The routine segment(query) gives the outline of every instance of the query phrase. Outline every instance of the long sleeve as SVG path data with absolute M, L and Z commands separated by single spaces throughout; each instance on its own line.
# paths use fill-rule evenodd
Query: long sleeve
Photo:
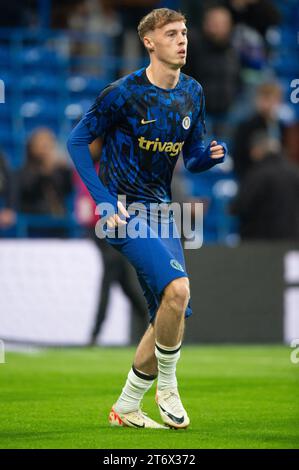
M 205 102 L 203 93 L 201 90 L 200 103 L 200 110 L 196 121 L 189 136 L 184 145 L 183 150 L 183 154 L 184 164 L 187 170 L 193 173 L 198 173 L 207 170 L 216 165 L 223 162 L 227 151 L 226 145 L 222 142 L 217 142 L 224 147 L 224 155 L 222 158 L 216 159 L 211 158 L 210 153 L 210 143 L 205 149 L 204 138 L 206 132 L 205 125 Z
M 76 168 L 80 176 L 94 200 L 96 204 L 104 202 L 111 203 L 114 207 L 117 212 L 117 198 L 110 193 L 101 181 L 96 172 L 89 149 L 88 145 L 98 137 L 104 135 L 107 130 L 117 123 L 124 100 L 120 92 L 118 87 L 109 86 L 102 91 L 95 103 L 72 131 L 67 142 L 67 147 Z

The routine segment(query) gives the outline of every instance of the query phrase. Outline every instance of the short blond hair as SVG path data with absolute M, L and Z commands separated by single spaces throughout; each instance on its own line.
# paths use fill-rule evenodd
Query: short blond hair
M 137 29 L 139 37 L 142 42 L 145 36 L 148 32 L 164 26 L 167 24 L 177 21 L 181 21 L 186 22 L 186 17 L 180 12 L 171 9 L 165 8 L 161 8 L 159 9 L 155 9 L 141 19 Z

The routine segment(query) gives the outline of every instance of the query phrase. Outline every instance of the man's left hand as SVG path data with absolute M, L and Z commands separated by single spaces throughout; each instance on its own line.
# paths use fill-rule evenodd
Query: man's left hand
M 225 150 L 223 146 L 217 143 L 215 140 L 211 142 L 210 147 L 210 157 L 214 159 L 216 159 L 224 157 L 225 153 Z

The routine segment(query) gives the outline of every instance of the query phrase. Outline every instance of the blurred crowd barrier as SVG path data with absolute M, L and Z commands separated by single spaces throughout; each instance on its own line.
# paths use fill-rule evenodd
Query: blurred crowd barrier
M 299 337 L 299 245 L 284 243 L 249 243 L 235 248 L 212 246 L 186 252 L 187 262 L 191 285 L 191 301 L 193 315 L 187 322 L 185 342 L 190 343 L 289 343 Z M 96 246 L 92 241 L 76 240 L 54 240 L 24 241 L 5 240 L 0 243 L 0 338 L 6 342 L 54 346 L 81 346 L 89 344 L 90 336 L 95 320 L 99 295 L 103 294 L 98 288 L 103 272 L 103 265 Z M 100 345 L 128 345 L 139 340 L 140 334 L 133 325 L 134 321 L 128 300 L 118 286 L 113 286 L 106 318 L 97 340 Z
M 217 246 L 204 247 L 199 250 L 186 252 L 186 259 L 190 277 L 192 305 L 194 313 L 187 324 L 186 335 L 186 341 L 193 343 L 288 343 L 299 337 L 299 243 L 254 243 L 245 243 L 238 247 L 233 248 Z
M 18 240 L 3 240 L 0 244 L 0 338 L 6 342 L 56 346 L 80 346 L 89 344 L 91 332 L 95 321 L 98 299 L 102 294 L 99 290 L 99 283 L 103 275 L 103 264 L 98 249 L 91 241 L 83 240 Z M 113 286 L 107 316 L 98 338 L 100 345 L 127 345 L 130 341 L 130 323 L 129 306 L 123 294 L 118 287 Z

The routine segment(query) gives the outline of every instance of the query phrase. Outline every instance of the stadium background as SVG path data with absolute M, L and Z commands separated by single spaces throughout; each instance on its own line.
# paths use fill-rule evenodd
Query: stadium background
M 242 363 L 250 373 L 266 374 L 273 368 L 272 384 L 285 395 L 285 403 L 272 395 L 285 412 L 285 421 L 290 426 L 296 422 L 298 411 L 291 399 L 298 376 L 298 365 L 290 361 L 290 343 L 294 348 L 299 337 L 299 236 L 286 230 L 274 238 L 266 235 L 242 236 L 240 216 L 232 210 L 234 201 L 244 182 L 236 170 L 234 151 L 237 127 L 254 113 L 257 90 L 266 83 L 280 83 L 282 96 L 276 111 L 276 134 L 269 137 L 281 142 L 280 154 L 291 166 L 295 175 L 299 167 L 299 4 L 298 0 L 280 1 L 259 0 L 241 12 L 234 6 L 251 2 L 178 0 L 174 1 L 60 1 L 40 0 L 24 2 L 13 0 L 8 3 L 0 0 L 0 154 L 0 337 L 7 363 L 0 366 L 4 403 L 18 398 L 19 377 L 27 387 L 25 409 L 39 386 L 35 385 L 34 372 L 42 370 L 51 376 L 51 364 L 57 364 L 57 377 L 68 374 L 67 369 L 74 361 L 79 366 L 72 377 L 71 389 L 85 367 L 90 375 L 89 384 L 95 397 L 101 386 L 101 373 L 107 373 L 105 361 L 111 361 L 117 370 L 117 354 L 128 360 L 133 353 L 131 349 L 87 349 L 101 295 L 101 280 L 105 269 L 103 247 L 99 250 L 90 233 L 90 204 L 77 180 L 66 152 L 65 143 L 70 130 L 106 84 L 147 63 L 135 31 L 138 20 L 149 8 L 165 6 L 182 10 L 189 19 L 191 58 L 186 72 L 196 74 L 196 56 L 200 46 L 200 31 L 205 8 L 220 4 L 230 11 L 233 21 L 230 49 L 237 60 L 235 69 L 227 71 L 231 86 L 225 109 L 211 109 L 207 116 L 207 142 L 211 134 L 228 142 L 230 154 L 225 164 L 203 174 L 188 174 L 180 165 L 175 175 L 173 191 L 176 201 L 200 201 L 204 203 L 204 246 L 199 250 L 186 251 L 187 266 L 190 273 L 194 316 L 190 319 L 186 334 L 186 343 L 202 347 L 193 351 L 203 358 L 200 371 L 191 351 L 186 352 L 186 377 L 199 374 L 199 378 L 218 381 L 217 388 L 222 386 L 220 379 L 244 380 Z M 22 183 L 29 153 L 28 142 L 35 131 L 41 128 L 51 130 L 59 165 L 67 169 L 71 187 L 60 194 L 59 209 L 52 206 L 27 208 L 22 198 Z M 137 342 L 146 324 L 146 319 L 133 309 L 118 282 L 112 282 L 106 317 L 93 343 L 102 346 L 127 346 Z M 294 426 L 288 433 L 286 425 L 278 431 L 277 438 L 265 435 L 264 440 L 221 440 L 221 425 L 214 441 L 208 433 L 199 446 L 298 446 L 299 438 Z M 18 435 L 8 427 L 1 446 L 61 446 L 46 436 L 48 427 L 42 427 L 43 440 L 18 441 Z M 226 348 L 203 349 L 206 343 L 245 343 L 241 349 Z M 197 440 L 175 439 L 173 447 L 196 446 Z M 44 350 L 38 367 L 35 360 L 44 346 L 60 346 L 58 350 Z M 228 369 L 237 356 L 244 359 L 233 373 Z M 273 343 L 278 346 L 259 346 L 255 349 L 246 349 L 248 342 L 263 345 Z M 77 439 L 60 441 L 71 447 L 80 446 Z M 225 80 L 218 69 L 212 73 L 212 80 Z M 81 445 L 98 445 L 86 435 Z M 106 408 L 111 396 L 102 389 Z M 138 290 L 135 274 L 129 270 L 128 274 Z M 121 384 L 127 366 L 118 370 Z M 214 367 L 215 377 L 209 377 L 209 364 Z M 60 348 L 80 345 L 79 351 Z M 120 447 L 129 445 L 120 435 Z M 118 447 L 108 439 L 102 445 Z M 150 439 L 145 444 L 155 448 L 155 441 Z M 259 383 L 260 387 L 270 393 L 266 383 Z M 16 418 L 11 426 L 16 431 L 19 422 Z M 222 369 L 218 363 L 218 351 L 222 356 Z M 299 201 L 293 198 L 294 207 L 299 210 Z M 12 415 L 7 407 L 7 423 Z M 33 410 L 32 423 L 37 423 Z M 44 422 L 49 418 L 44 410 Z

